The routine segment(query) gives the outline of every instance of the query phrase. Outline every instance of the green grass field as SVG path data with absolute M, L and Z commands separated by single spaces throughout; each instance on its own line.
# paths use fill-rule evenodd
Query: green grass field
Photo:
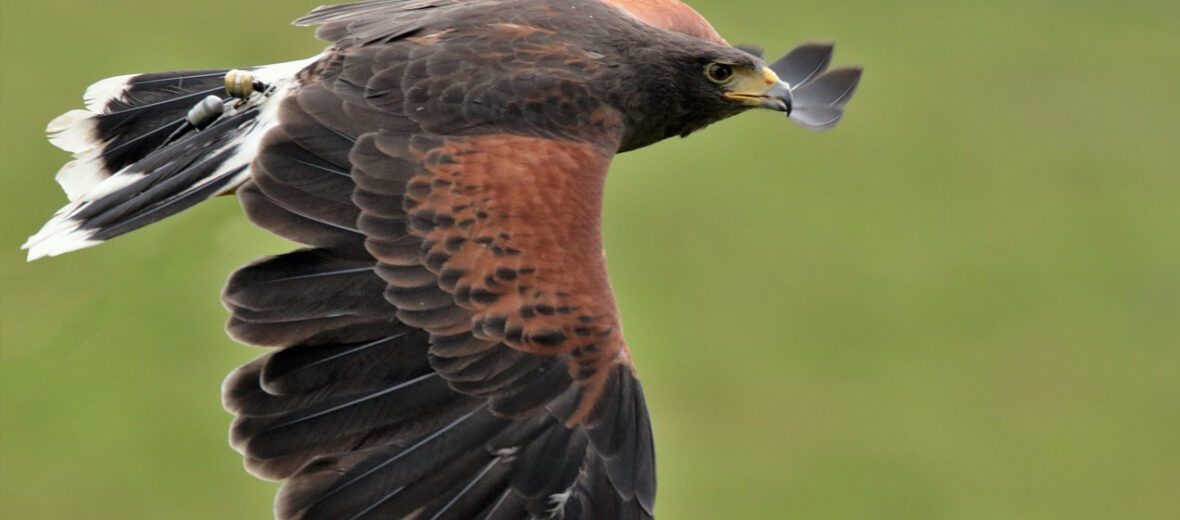
M 776 56 L 804 39 L 838 40 L 837 63 L 866 65 L 866 77 L 842 127 L 828 134 L 811 134 L 771 113 L 752 114 L 616 159 L 609 186 L 605 228 L 614 285 L 654 417 L 660 465 L 659 518 L 675 520 L 751 519 L 1164 520 L 1180 518 L 1180 59 L 1180 3 L 1173 1 L 831 1 L 699 0 L 692 2 L 733 43 L 760 43 Z M 248 224 L 231 198 L 217 201 L 99 248 L 26 265 L 18 246 L 65 201 L 51 177 L 68 156 L 44 142 L 45 122 L 80 103 L 85 86 L 110 75 L 187 68 L 247 66 L 299 58 L 321 49 L 310 30 L 286 26 L 318 0 L 168 2 L 169 8 L 124 0 L 0 1 L 0 213 L 0 518 L 269 519 L 274 485 L 248 477 L 225 440 L 230 417 L 219 405 L 219 384 L 230 369 L 261 353 L 226 339 L 218 291 L 230 271 L 256 257 L 292 248 Z

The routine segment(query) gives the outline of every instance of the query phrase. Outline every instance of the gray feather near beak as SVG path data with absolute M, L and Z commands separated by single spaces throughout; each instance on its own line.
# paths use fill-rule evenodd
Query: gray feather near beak
M 812 130 L 827 130 L 836 126 L 843 116 L 843 108 L 855 92 L 862 75 L 862 69 L 858 67 L 840 68 L 827 71 L 835 48 L 831 43 L 807 43 L 797 47 L 769 66 L 791 90 L 792 108 L 788 117 L 798 124 Z

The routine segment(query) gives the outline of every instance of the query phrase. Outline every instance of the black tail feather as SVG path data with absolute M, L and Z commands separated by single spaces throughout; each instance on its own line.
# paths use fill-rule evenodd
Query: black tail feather
M 47 128 L 51 143 L 74 154 L 74 160 L 63 167 L 56 176 L 71 201 L 25 244 L 30 260 L 88 247 L 167 218 L 212 197 L 233 192 L 249 178 L 249 166 L 266 131 L 275 124 L 274 110 L 267 109 L 286 95 L 310 60 L 248 69 L 268 87 L 243 99 L 232 98 L 226 90 L 226 70 L 183 71 L 115 77 L 94 84 L 86 92 L 87 110 L 73 110 L 52 121 Z M 190 111 L 201 116 L 198 121 L 190 121 Z
M 120 94 L 107 100 L 96 119 L 96 140 L 106 144 L 100 157 L 107 172 L 116 172 L 138 161 L 163 144 L 170 134 L 184 125 L 187 113 L 195 104 L 208 96 L 215 96 L 227 102 L 231 99 L 226 91 L 224 77 L 228 70 L 200 70 L 137 75 L 128 79 Z

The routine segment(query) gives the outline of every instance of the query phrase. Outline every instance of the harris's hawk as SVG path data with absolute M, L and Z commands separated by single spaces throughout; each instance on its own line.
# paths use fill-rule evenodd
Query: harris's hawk
M 231 337 L 274 350 L 234 372 L 224 384 L 224 405 L 236 416 L 230 440 L 255 476 L 286 481 L 275 503 L 279 519 L 651 519 L 657 485 L 650 422 L 607 277 L 599 226 L 606 172 L 613 155 L 697 130 L 754 107 L 781 111 L 806 127 L 833 127 L 859 81 L 859 69 L 827 70 L 832 46 L 809 43 L 767 67 L 758 53 L 729 46 L 694 10 L 676 0 L 373 0 L 317 9 L 296 23 L 320 26 L 317 35 L 332 44 L 324 53 L 306 60 L 237 71 L 207 70 L 125 76 L 98 82 L 86 92 L 87 109 L 68 112 L 49 124 L 52 143 L 76 155 L 57 175 L 71 202 L 25 245 L 33 259 L 87 247 L 165 218 L 216 195 L 236 194 L 253 223 L 306 248 L 255 262 L 233 274 L 224 292 Z

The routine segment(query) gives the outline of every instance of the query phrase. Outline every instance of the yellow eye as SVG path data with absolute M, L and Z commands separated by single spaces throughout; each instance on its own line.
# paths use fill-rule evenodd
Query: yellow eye
M 734 71 L 732 66 L 723 63 L 713 62 L 706 67 L 706 74 L 710 81 L 719 84 L 724 84 L 730 82 L 734 77 Z

